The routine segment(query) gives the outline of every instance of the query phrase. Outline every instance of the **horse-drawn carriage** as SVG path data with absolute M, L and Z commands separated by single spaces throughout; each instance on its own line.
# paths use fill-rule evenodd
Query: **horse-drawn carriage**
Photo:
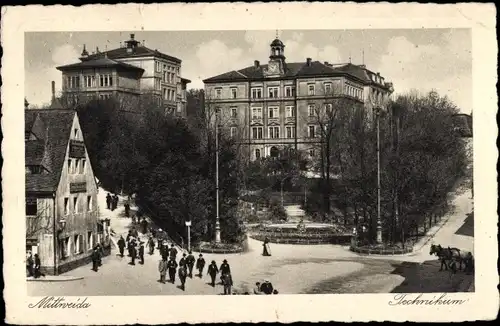
M 468 251 L 461 250 L 457 248 L 448 246 L 447 249 L 439 244 L 438 245 L 432 244 L 430 250 L 429 255 L 436 255 L 441 263 L 440 267 L 440 271 L 442 271 L 444 266 L 447 271 L 449 268 L 452 273 L 456 273 L 457 269 L 457 264 L 459 265 L 458 270 L 461 271 L 463 265 L 464 267 L 463 271 L 467 274 L 473 273 L 474 269 L 474 258 L 472 253 Z

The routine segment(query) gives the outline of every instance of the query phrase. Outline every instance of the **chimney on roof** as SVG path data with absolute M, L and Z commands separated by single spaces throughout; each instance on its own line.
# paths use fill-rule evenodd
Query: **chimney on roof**
M 366 69 L 366 65 L 362 64 L 363 65 L 359 65 L 360 68 Z
M 306 60 L 307 62 L 307 66 L 311 66 L 311 63 L 312 59 L 311 58 L 307 58 Z
M 96 53 L 100 53 L 100 51 L 98 46 L 96 46 Z
M 254 65 L 257 69 L 260 65 L 260 62 L 257 60 L 254 61 Z
M 52 80 L 51 84 L 52 100 L 51 98 L 52 104 L 55 100 L 55 81 L 53 81 Z
M 142 40 L 142 46 L 145 46 L 145 40 Z

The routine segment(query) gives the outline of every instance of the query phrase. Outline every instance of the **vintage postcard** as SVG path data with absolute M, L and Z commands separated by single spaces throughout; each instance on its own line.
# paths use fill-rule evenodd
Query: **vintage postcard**
M 2 7 L 2 145 L 3 233 L 6 321 L 15 324 L 77 324 L 341 321 L 464 321 L 494 319 L 499 307 L 497 260 L 496 111 L 497 54 L 495 9 L 492 4 L 333 4 L 303 3 L 138 4 L 116 5 Z

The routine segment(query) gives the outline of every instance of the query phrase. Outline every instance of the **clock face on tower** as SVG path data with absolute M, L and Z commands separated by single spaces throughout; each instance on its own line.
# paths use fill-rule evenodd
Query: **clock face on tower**
M 279 71 L 279 66 L 277 62 L 270 62 L 268 66 L 268 72 L 271 73 L 278 73 Z

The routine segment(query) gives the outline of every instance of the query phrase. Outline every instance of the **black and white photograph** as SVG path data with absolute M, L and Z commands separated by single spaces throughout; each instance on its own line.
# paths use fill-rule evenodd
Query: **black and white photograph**
M 474 210 L 495 225 L 496 212 L 481 209 L 475 171 L 484 172 L 473 141 L 481 127 L 472 117 L 484 120 L 486 107 L 478 107 L 475 89 L 473 28 L 457 27 L 373 28 L 322 28 L 317 23 L 314 28 L 211 28 L 183 30 L 138 27 L 86 30 L 74 28 L 24 31 L 18 61 L 22 66 L 24 110 L 11 102 L 8 110 L 24 111 L 24 214 L 16 217 L 23 220 L 23 248 L 18 248 L 15 265 L 25 267 L 24 284 L 15 289 L 36 308 L 50 307 L 76 296 L 89 303 L 95 297 L 149 297 L 202 296 L 201 303 L 230 295 L 236 300 L 244 295 L 293 300 L 296 295 L 385 294 L 387 305 L 461 305 L 464 297 L 476 294 L 478 253 L 477 239 L 486 233 L 475 228 Z M 487 111 L 493 120 L 497 111 Z

